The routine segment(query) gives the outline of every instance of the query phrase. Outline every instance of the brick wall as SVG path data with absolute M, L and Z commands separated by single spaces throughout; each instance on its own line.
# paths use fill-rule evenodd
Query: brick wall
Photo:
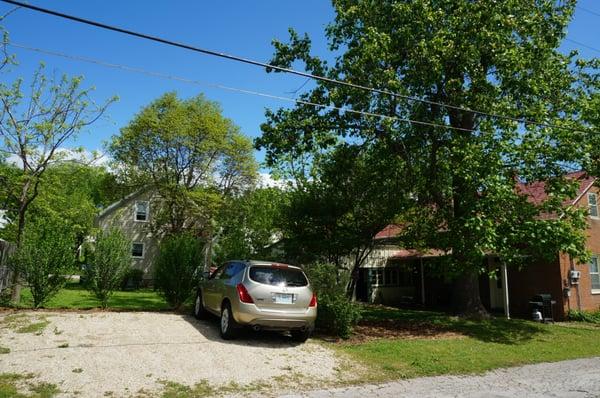
M 554 308 L 554 318 L 558 320 L 564 319 L 564 313 L 562 309 L 564 307 L 561 283 L 561 276 L 558 255 L 555 260 L 549 262 L 539 261 L 528 265 L 521 270 L 514 268 L 508 268 L 509 303 L 510 311 L 513 316 L 531 318 L 531 307 L 529 303 L 533 296 L 539 294 L 551 294 L 552 298 L 557 302 Z
M 581 272 L 581 278 L 578 285 L 570 285 L 569 276 L 569 272 L 571 268 L 572 262 L 568 255 L 560 255 L 560 264 L 562 284 L 563 287 L 571 287 L 571 295 L 565 300 L 564 307 L 567 312 L 569 308 L 593 311 L 600 309 L 600 291 L 592 292 L 589 264 L 578 264 L 573 262 L 574 269 Z M 588 217 L 587 244 L 587 248 L 600 259 L 600 217 Z M 586 192 L 576 205 L 588 208 L 588 196 Z M 600 192 L 599 188 L 594 186 L 588 192 L 595 192 L 599 201 L 599 213 L 600 211 Z

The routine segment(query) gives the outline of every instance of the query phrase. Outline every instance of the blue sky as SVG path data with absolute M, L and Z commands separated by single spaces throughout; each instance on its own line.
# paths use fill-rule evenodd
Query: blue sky
M 204 1 L 130 0 L 126 1 L 104 0 L 77 1 L 61 0 L 29 0 L 32 4 L 174 40 L 262 61 L 268 61 L 274 52 L 270 42 L 274 39 L 287 40 L 289 27 L 308 33 L 313 41 L 313 52 L 325 58 L 329 57 L 324 32 L 325 25 L 335 17 L 329 1 L 321 0 L 288 1 L 278 0 L 208 2 Z M 305 82 L 304 78 L 288 75 L 265 73 L 263 69 L 174 48 L 68 21 L 21 8 L 5 20 L 4 27 L 9 31 L 11 41 L 20 44 L 73 55 L 92 58 L 186 78 L 289 97 Z M 11 75 L 30 76 L 42 60 L 49 71 L 85 76 L 85 87 L 95 86 L 94 99 L 100 102 L 116 94 L 121 99 L 109 108 L 107 117 L 81 133 L 76 143 L 89 149 L 101 149 L 104 142 L 126 124 L 139 109 L 166 91 L 177 91 L 180 96 L 188 97 L 203 91 L 208 98 L 220 102 L 225 115 L 233 120 L 250 138 L 259 135 L 265 108 L 275 108 L 288 105 L 279 101 L 162 79 L 18 49 L 10 48 L 20 62 Z M 600 3 L 593 0 L 581 0 L 578 5 L 599 14 L 595 15 L 579 8 L 568 31 L 568 38 L 600 49 Z M 566 51 L 578 47 L 584 57 L 600 57 L 600 53 L 566 41 L 562 48 Z M 14 7 L 0 2 L 0 13 L 3 14 Z M 257 160 L 262 161 L 262 154 L 257 152 Z

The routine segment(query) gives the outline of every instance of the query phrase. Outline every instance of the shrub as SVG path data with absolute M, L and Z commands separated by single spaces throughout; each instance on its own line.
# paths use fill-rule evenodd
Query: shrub
M 171 307 L 179 309 L 185 301 L 191 297 L 192 293 L 197 286 L 198 280 L 198 276 L 196 271 L 202 260 L 202 248 L 199 240 L 190 234 L 182 233 L 182 234 L 171 236 L 164 239 L 161 244 L 158 256 L 154 265 L 154 288 L 164 297 Z
M 592 312 L 593 311 L 586 311 L 570 310 L 567 315 L 567 318 L 571 321 L 587 322 L 590 323 L 600 324 L 600 310 Z
M 42 218 L 29 223 L 25 229 L 20 245 L 10 259 L 10 264 L 25 281 L 31 290 L 34 308 L 39 308 L 49 299 L 56 294 L 66 282 L 65 274 L 73 269 L 75 262 L 74 236 L 66 225 L 59 220 L 47 219 Z
M 318 313 L 316 323 L 317 329 L 344 338 L 349 337 L 353 327 L 360 319 L 360 309 L 357 304 L 351 301 L 346 294 L 346 289 L 348 278 L 346 274 L 338 270 L 334 265 L 328 264 L 315 264 L 305 268 L 312 286 L 318 297 Z
M 144 272 L 143 270 L 135 268 L 130 268 L 125 274 L 122 280 L 121 288 L 124 290 L 136 290 L 140 288 L 143 280 Z
M 101 304 L 102 308 L 106 308 L 110 297 L 114 291 L 119 287 L 125 274 L 129 269 L 131 263 L 130 248 L 131 243 L 122 232 L 116 229 L 101 232 L 96 235 L 95 243 L 89 246 L 86 252 L 87 267 L 85 269 L 85 278 L 87 282 L 87 288 L 92 291 Z

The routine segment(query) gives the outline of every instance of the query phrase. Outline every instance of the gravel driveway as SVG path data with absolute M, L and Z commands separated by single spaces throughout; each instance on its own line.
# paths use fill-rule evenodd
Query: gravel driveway
M 61 396 L 101 397 L 107 395 L 118 396 L 135 396 L 141 393 L 151 396 L 161 391 L 167 381 L 188 386 L 206 382 L 212 386 L 229 386 L 232 393 L 232 384 L 252 389 L 268 388 L 278 384 L 290 387 L 290 381 L 313 380 L 315 386 L 336 380 L 340 375 L 339 367 L 343 367 L 333 352 L 318 344 L 309 342 L 299 345 L 282 335 L 248 333 L 237 340 L 225 342 L 218 336 L 218 321 L 198 321 L 191 317 L 171 313 L 57 312 L 27 312 L 14 315 L 0 314 L 0 346 L 10 349 L 10 353 L 0 355 L 0 373 L 34 373 L 35 381 L 55 383 L 62 392 Z M 50 322 L 39 330 L 35 327 L 26 332 L 28 325 Z
M 591 358 L 551 363 L 547 363 L 495 370 L 480 376 L 444 376 L 421 378 L 383 384 L 326 390 L 319 390 L 296 395 L 288 395 L 284 398 L 342 398 L 389 397 L 440 398 L 455 397 L 478 398 L 507 398 L 511 397 L 528 398 L 556 397 L 569 398 L 600 397 L 600 358 Z

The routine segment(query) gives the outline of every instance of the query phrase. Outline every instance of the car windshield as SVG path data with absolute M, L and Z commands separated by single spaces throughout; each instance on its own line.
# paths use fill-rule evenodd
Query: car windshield
M 275 267 L 265 266 L 255 266 L 250 268 L 250 272 L 249 273 L 250 279 L 256 282 L 269 285 L 280 286 L 280 285 L 294 287 L 308 286 L 308 280 L 301 270 L 294 268 Z

